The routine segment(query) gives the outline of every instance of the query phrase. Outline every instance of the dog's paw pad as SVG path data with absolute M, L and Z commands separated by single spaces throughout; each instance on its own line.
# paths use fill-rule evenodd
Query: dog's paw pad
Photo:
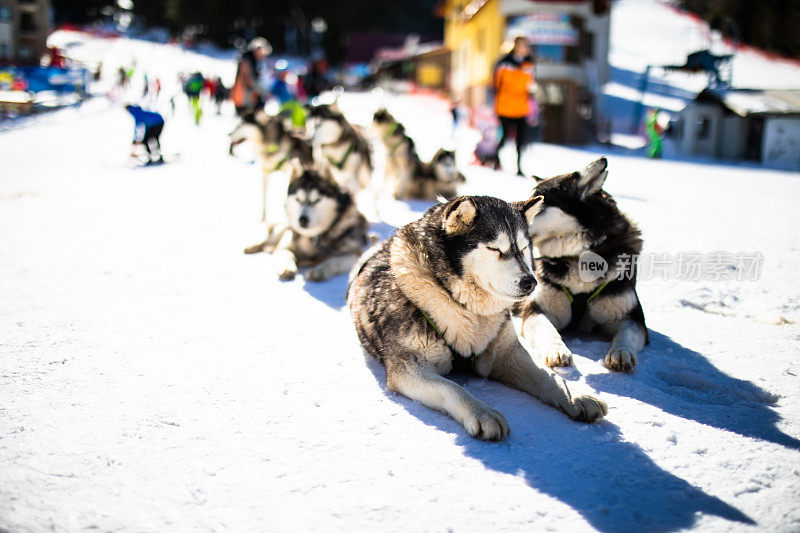
M 616 371 L 629 373 L 633 371 L 638 363 L 638 358 L 635 352 L 622 349 L 611 349 L 605 357 L 605 366 L 610 369 Z
M 544 355 L 544 361 L 547 366 L 552 368 L 555 367 L 561 367 L 572 366 L 573 362 L 573 357 L 569 349 L 565 346 L 556 349 Z
M 569 415 L 575 420 L 586 422 L 594 422 L 604 417 L 608 411 L 607 405 L 601 400 L 592 396 L 585 395 L 577 397 L 573 401 L 573 413 Z
M 471 413 L 463 423 L 468 433 L 473 437 L 490 441 L 499 441 L 505 439 L 510 433 L 508 423 L 502 414 L 490 408 L 486 407 L 476 409 L 475 412 Z

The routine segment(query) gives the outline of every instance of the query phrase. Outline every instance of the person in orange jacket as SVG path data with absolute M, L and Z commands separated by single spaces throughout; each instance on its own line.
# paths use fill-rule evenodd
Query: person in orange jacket
M 253 121 L 253 113 L 264 106 L 264 102 L 262 95 L 262 90 L 259 85 L 260 70 L 259 66 L 261 61 L 271 54 L 273 48 L 265 38 L 257 37 L 250 42 L 238 65 L 235 81 L 230 93 L 230 97 L 235 106 L 237 115 L 246 121 Z
M 511 136 L 514 131 L 517 153 L 517 175 L 524 175 L 520 167 L 521 156 L 526 140 L 526 119 L 530 112 L 530 101 L 533 84 L 533 70 L 534 62 L 530 47 L 525 37 L 516 37 L 512 51 L 499 60 L 495 68 L 493 78 L 493 86 L 495 90 L 495 111 L 502 126 L 502 136 L 497 147 L 497 156 L 505 143 Z

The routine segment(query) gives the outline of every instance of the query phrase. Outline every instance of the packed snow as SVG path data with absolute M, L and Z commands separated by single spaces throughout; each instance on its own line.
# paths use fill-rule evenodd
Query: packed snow
M 120 105 L 131 95 L 116 94 L 16 124 L 0 136 L 0 531 L 143 531 L 384 530 L 727 531 L 731 530 L 798 531 L 800 524 L 800 406 L 798 395 L 800 331 L 800 237 L 797 233 L 800 175 L 785 172 L 696 161 L 651 161 L 637 154 L 536 144 L 525 156 L 524 167 L 542 177 L 573 170 L 607 154 L 610 174 L 605 187 L 643 231 L 647 256 L 675 258 L 685 254 L 761 254 L 757 280 L 683 280 L 673 272 L 643 276 L 638 287 L 652 339 L 633 374 L 616 374 L 601 366 L 609 342 L 595 337 L 568 337 L 576 368 L 560 370 L 573 386 L 598 393 L 611 408 L 605 420 L 593 425 L 579 424 L 521 392 L 478 378 L 457 377 L 471 392 L 507 416 L 512 435 L 500 444 L 473 440 L 455 421 L 385 389 L 383 369 L 361 350 L 344 303 L 345 275 L 323 283 L 278 281 L 272 256 L 244 256 L 242 249 L 262 237 L 259 166 L 244 154 L 228 156 L 227 134 L 236 124 L 228 108 L 220 117 L 208 110 L 197 127 L 182 99 L 161 140 L 172 161 L 159 167 L 132 168 L 127 164 L 133 123 Z M 384 104 L 405 125 L 426 159 L 441 145 L 455 146 L 468 182 L 462 192 L 519 200 L 531 193 L 532 181 L 468 164 L 477 133 L 463 126 L 453 135 L 447 103 L 429 96 L 345 92 L 339 104 L 353 123 L 367 124 L 374 109 Z M 172 47 L 123 39 L 108 47 L 82 36 L 111 66 L 140 56 L 167 73 L 196 68 L 212 71 L 222 59 L 177 53 Z M 420 215 L 429 203 L 381 200 L 371 228 L 384 237 Z M 638 2 L 619 2 L 614 14 L 635 19 Z M 613 53 L 631 47 L 615 33 Z M 652 13 L 674 13 L 661 5 L 648 3 Z M 513 153 L 501 155 L 510 169 Z

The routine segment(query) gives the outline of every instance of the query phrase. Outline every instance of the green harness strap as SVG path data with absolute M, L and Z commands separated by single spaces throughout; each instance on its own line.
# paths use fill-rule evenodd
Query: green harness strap
M 281 160 L 279 160 L 273 169 L 273 172 L 280 170 L 280 169 L 288 160 L 288 156 L 284 156 Z
M 326 156 L 329 162 L 333 165 L 339 170 L 342 170 L 346 162 L 349 157 L 355 150 L 355 141 L 352 141 L 344 155 L 341 160 L 342 161 L 337 162 L 332 158 L 330 156 Z
M 387 130 L 386 134 L 384 136 L 385 140 L 392 136 L 399 126 L 399 122 L 395 122 L 391 124 Z
M 451 352 L 451 362 L 455 359 L 456 350 L 446 342 L 442 333 L 433 321 L 425 311 L 420 308 L 418 308 L 432 328 L 450 350 Z M 471 366 L 474 367 L 475 361 L 480 354 L 473 354 L 469 359 Z
M 587 304 L 597 297 L 603 290 L 612 280 L 607 280 L 602 284 L 589 296 L 587 300 L 586 299 Z M 574 303 L 574 297 L 570 290 L 566 287 L 562 285 L 563 286 L 559 286 L 566 295 L 570 302 L 570 303 Z
M 390 137 L 395 133 L 398 128 L 400 124 L 394 121 L 389 127 L 384 137 L 386 144 L 389 145 L 389 155 L 393 156 L 396 151 L 403 143 L 402 137 L 400 141 L 393 146 L 388 142 Z

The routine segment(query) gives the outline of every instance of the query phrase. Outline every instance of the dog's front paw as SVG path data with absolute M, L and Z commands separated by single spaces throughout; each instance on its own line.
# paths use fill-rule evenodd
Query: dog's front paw
M 484 440 L 495 441 L 499 441 L 504 439 L 509 435 L 510 431 L 507 421 L 501 413 L 485 405 L 477 405 L 466 416 L 463 424 L 470 436 Z
M 294 279 L 297 275 L 297 271 L 296 267 L 292 268 L 288 267 L 280 270 L 278 276 L 281 281 L 290 281 Z
M 571 366 L 573 363 L 573 358 L 571 352 L 563 343 L 561 346 L 555 346 L 546 353 L 545 353 L 543 358 L 545 363 L 548 367 L 562 367 Z
M 638 357 L 635 351 L 632 351 L 624 349 L 612 348 L 605 357 L 605 366 L 610 369 L 616 371 L 629 373 L 633 371 L 638 363 Z
M 310 281 L 320 282 L 328 280 L 332 277 L 325 267 L 321 265 L 316 267 L 309 269 L 305 275 L 305 278 Z
M 585 395 L 574 398 L 572 402 L 572 407 L 568 413 L 573 420 L 585 422 L 594 422 L 604 417 L 608 411 L 607 405 L 601 400 L 592 396 Z

